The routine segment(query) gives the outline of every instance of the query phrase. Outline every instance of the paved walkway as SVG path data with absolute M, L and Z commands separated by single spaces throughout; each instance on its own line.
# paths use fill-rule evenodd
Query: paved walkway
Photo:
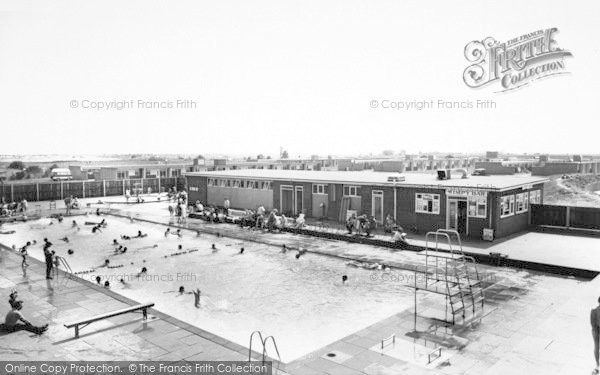
M 590 373 L 593 367 L 592 343 L 589 326 L 589 309 L 595 305 L 600 288 L 600 277 L 591 282 L 507 268 L 483 267 L 490 277 L 486 282 L 486 305 L 483 318 L 470 324 L 447 327 L 429 316 L 439 316 L 441 304 L 433 298 L 424 299 L 418 306 L 419 316 L 415 323 L 412 309 L 406 310 L 346 337 L 286 365 L 284 370 L 291 374 L 424 374 L 429 373 L 452 374 L 503 374 L 526 373 L 563 374 Z M 48 334 L 37 336 L 23 332 L 10 334 L 0 333 L 0 358 L 5 359 L 42 359 L 101 360 L 105 359 L 202 360 L 245 360 L 248 349 L 156 312 L 149 322 L 143 323 L 138 316 L 130 314 L 108 319 L 85 328 L 80 339 L 74 339 L 72 331 L 61 326 L 66 321 L 124 307 L 135 303 L 117 294 L 84 281 L 61 278 L 47 282 L 43 277 L 42 265 L 32 260 L 25 276 L 20 266 L 20 258 L 10 250 L 0 250 L 0 300 L 6 300 L 12 288 L 17 288 L 25 304 L 24 315 L 36 323 L 50 322 Z M 331 255 L 339 255 L 368 260 L 376 260 L 420 264 L 419 256 L 410 252 L 391 252 L 387 249 L 287 234 L 260 234 L 235 227 L 190 221 L 190 226 L 245 236 L 248 240 L 275 241 L 316 248 Z M 123 214 L 169 224 L 170 220 L 167 209 L 158 203 L 117 207 Z M 425 353 L 442 346 L 442 357 L 427 366 Z M 381 340 L 396 334 L 396 342 L 380 350 Z M 0 314 L 5 314 L 7 304 L 0 304 Z M 509 240 L 493 246 L 507 244 Z

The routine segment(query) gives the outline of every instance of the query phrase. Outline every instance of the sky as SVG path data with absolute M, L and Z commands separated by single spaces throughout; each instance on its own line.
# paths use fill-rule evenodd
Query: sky
M 494 149 L 503 152 L 599 153 L 598 108 L 600 54 L 596 38 L 600 33 L 600 1 L 567 2 L 563 0 L 503 1 L 384 1 L 284 1 L 280 0 L 236 1 L 0 1 L 0 125 L 3 137 L 2 154 L 222 153 L 278 155 L 281 146 L 292 156 L 365 154 L 385 150 L 416 152 L 481 152 Z M 463 82 L 463 72 L 470 64 L 463 53 L 467 43 L 491 36 L 503 42 L 537 30 L 558 27 L 557 46 L 572 52 L 573 57 L 564 60 L 568 74 L 540 80 L 517 90 L 497 94 L 499 84 L 473 90 Z M 496 108 L 437 108 L 439 102 L 495 101 Z M 433 100 L 437 107 L 425 110 L 392 109 L 390 103 Z

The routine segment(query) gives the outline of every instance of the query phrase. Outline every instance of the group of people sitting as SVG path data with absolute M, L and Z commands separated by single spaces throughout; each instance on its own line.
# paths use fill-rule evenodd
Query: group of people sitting
M 220 207 L 212 205 L 205 207 L 200 201 L 196 201 L 194 205 L 190 205 L 190 211 L 193 211 L 196 217 L 214 223 L 234 223 L 246 228 L 266 230 L 270 232 L 280 230 L 285 227 L 302 228 L 306 226 L 306 219 L 304 213 L 300 213 L 295 219 L 286 217 L 284 214 L 280 214 L 276 208 L 268 213 L 264 206 L 260 206 L 255 210 L 246 209 L 243 214 L 237 215 L 232 214 L 230 209 L 228 200 L 225 200 L 224 205 Z M 360 215 L 353 214 L 346 220 L 346 228 L 349 235 L 355 234 L 364 235 L 369 238 L 377 227 L 377 222 L 374 216 Z M 406 234 L 401 226 L 397 225 L 394 219 L 388 214 L 384 223 L 384 232 L 392 234 L 392 241 L 398 243 L 407 244 L 406 238 Z
M 348 234 L 353 234 L 353 230 L 357 234 L 365 234 L 368 238 L 371 234 L 371 232 L 375 230 L 377 226 L 374 216 L 369 217 L 365 214 L 357 216 L 354 212 L 346 221 L 346 229 L 348 230 Z
M 0 216 L 12 216 L 20 214 L 26 214 L 28 209 L 28 203 L 26 199 L 23 199 L 19 201 L 15 201 L 8 203 L 5 202 L 4 197 L 0 202 Z

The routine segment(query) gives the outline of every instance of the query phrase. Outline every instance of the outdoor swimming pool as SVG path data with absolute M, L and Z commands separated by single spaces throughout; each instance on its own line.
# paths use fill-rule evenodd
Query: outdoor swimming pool
M 42 240 L 45 236 L 54 244 L 52 248 L 60 256 L 66 258 L 74 272 L 95 271 L 77 275 L 92 282 L 98 274 L 103 281 L 109 280 L 113 291 L 140 302 L 154 302 L 157 310 L 244 346 L 248 346 L 249 334 L 256 330 L 275 337 L 283 362 L 289 362 L 333 342 L 413 306 L 414 293 L 406 287 L 407 279 L 414 274 L 393 270 L 393 277 L 385 277 L 383 271 L 374 271 L 348 266 L 346 260 L 307 253 L 297 260 L 295 250 L 282 254 L 279 247 L 204 234 L 198 238 L 194 232 L 182 230 L 182 239 L 174 235 L 164 236 L 166 226 L 128 220 L 110 216 L 106 217 L 108 225 L 101 233 L 92 234 L 91 227 L 84 225 L 84 221 L 98 221 L 102 218 L 80 216 L 66 219 L 61 223 L 47 219 L 5 225 L 4 230 L 14 229 L 17 233 L 1 236 L 3 245 L 20 247 L 32 239 L 38 242 L 28 250 L 31 257 L 43 260 Z M 200 287 L 202 295 L 200 308 L 194 308 L 194 295 L 177 293 L 180 286 L 184 286 L 187 292 Z M 114 238 L 129 248 L 125 254 L 116 254 L 111 244 Z M 134 236 L 138 230 L 148 234 L 144 239 L 120 240 L 122 234 Z M 343 285 L 341 281 L 342 275 L 347 275 L 350 283 Z M 76 219 L 81 230 L 72 227 L 71 220 Z M 147 267 L 147 274 L 137 277 L 142 267 Z M 108 258 L 110 267 L 101 267 Z M 60 239 L 65 236 L 69 237 L 69 244 Z M 243 255 L 238 254 L 241 247 L 246 248 Z M 219 251 L 210 250 L 213 242 Z M 125 286 L 118 281 L 122 278 L 126 281 Z M 73 249 L 74 254 L 68 255 L 68 249 Z M 184 251 L 180 256 L 171 254 Z

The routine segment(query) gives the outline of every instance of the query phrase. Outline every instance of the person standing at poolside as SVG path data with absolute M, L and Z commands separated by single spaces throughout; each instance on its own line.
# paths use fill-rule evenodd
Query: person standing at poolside
M 52 245 L 45 237 L 44 241 L 44 245 L 43 248 L 46 266 L 46 279 L 54 279 L 51 275 L 54 263 L 53 262 L 53 255 L 51 251 L 49 250 Z
M 591 310 L 590 317 L 590 321 L 592 328 L 592 335 L 594 342 L 594 354 L 596 363 L 596 367 L 593 373 L 597 375 L 600 371 L 600 298 L 598 298 L 598 306 Z
M 228 198 L 226 197 L 224 200 L 224 212 L 225 216 L 228 216 L 229 214 L 230 202 Z
M 71 211 L 72 196 L 69 196 L 64 199 L 64 200 L 66 211 L 66 215 L 69 216 Z

